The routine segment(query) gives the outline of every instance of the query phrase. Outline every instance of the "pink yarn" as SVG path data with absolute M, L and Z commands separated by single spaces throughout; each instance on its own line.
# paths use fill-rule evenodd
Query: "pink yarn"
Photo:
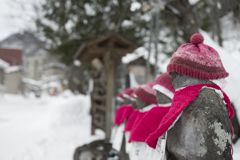
M 222 64 L 221 59 L 217 51 L 211 47 L 202 43 L 204 40 L 201 34 L 194 34 L 191 38 L 191 43 L 185 44 L 178 48 L 178 49 L 173 55 L 170 62 L 167 67 L 167 69 L 168 73 L 173 72 L 177 72 L 181 74 L 196 78 L 203 79 L 211 79 L 211 80 L 215 79 L 219 79 L 227 77 L 229 75 L 226 71 Z
M 203 43 L 204 39 L 202 35 L 197 33 L 198 34 L 193 34 L 190 39 L 191 43 L 197 45 L 200 43 Z
M 119 93 L 117 96 L 117 99 L 121 101 L 124 101 L 123 93 Z
M 204 86 L 217 89 L 221 91 L 222 92 L 224 97 L 224 101 L 226 102 L 226 107 L 228 112 L 229 118 L 230 119 L 233 117 L 234 113 L 234 111 L 232 107 L 231 106 L 231 102 L 228 97 L 221 89 L 221 88 L 215 85 L 205 84 L 200 84 L 202 85 L 189 86 L 181 90 L 175 92 L 174 96 L 169 112 L 165 115 L 160 124 L 158 127 L 158 129 L 147 138 L 146 142 L 150 147 L 155 148 L 156 148 L 157 141 L 160 136 L 161 136 L 167 131 L 177 118 L 190 103 L 195 100 L 195 99 L 199 93 L 199 92 Z
M 137 89 L 135 88 L 128 88 L 121 94 L 125 95 L 124 94 L 130 97 L 131 97 L 132 93 Z
M 138 89 L 134 92 L 139 99 L 143 101 L 148 103 L 149 104 L 158 104 L 157 100 L 156 99 L 156 93 L 154 89 L 151 88 L 153 87 L 154 83 L 149 83 L 147 84 L 142 85 L 138 88 L 136 88 Z
M 139 111 L 137 110 L 133 112 L 130 116 L 126 124 L 125 128 L 124 133 L 128 131 L 131 131 L 135 121 L 139 113 Z
M 170 107 L 154 107 L 144 115 L 138 124 L 133 128 L 132 129 L 130 137 L 129 142 L 135 141 L 136 142 L 144 142 L 148 139 L 146 138 L 157 129 L 163 118 L 168 112 Z
M 122 124 L 134 111 L 132 107 L 133 106 L 125 106 L 124 109 L 124 111 L 119 121 L 120 124 Z
M 154 85 L 160 85 L 164 87 L 173 93 L 175 92 L 175 90 L 172 84 L 171 77 L 168 73 L 164 73 L 162 74 L 158 77 L 154 83 Z
M 114 125 L 118 125 L 122 124 L 120 123 L 121 119 L 122 114 L 123 115 L 125 107 L 124 109 L 124 106 L 122 106 L 118 108 L 116 112 L 115 117 Z
M 125 105 L 127 106 L 123 106 L 119 108 L 118 108 L 116 113 L 114 125 L 119 125 L 123 123 L 133 112 L 134 111 L 132 107 L 133 106 Z

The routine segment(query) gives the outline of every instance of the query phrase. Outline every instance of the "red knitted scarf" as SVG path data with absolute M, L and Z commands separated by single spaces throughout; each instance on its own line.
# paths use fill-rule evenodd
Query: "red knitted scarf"
M 139 110 L 137 110 L 133 112 L 130 116 L 126 124 L 125 128 L 124 133 L 128 131 L 131 131 L 135 121 L 139 113 Z
M 139 124 L 141 120 L 148 112 L 149 111 L 145 112 L 141 112 L 139 111 L 135 119 L 134 123 L 132 123 L 131 134 L 134 129 L 135 131 L 135 129 Z M 129 141 L 130 142 L 131 142 L 130 138 Z M 130 136 L 131 138 L 131 135 Z
M 137 126 L 135 126 L 131 133 L 130 137 L 129 142 L 135 141 L 136 142 L 145 142 L 148 136 L 156 130 L 158 130 L 157 129 L 163 118 L 168 112 L 170 108 L 170 106 L 168 107 L 155 107 L 153 108 L 145 114 L 145 115 L 140 121 Z
M 126 105 L 127 106 L 123 106 L 119 108 L 118 108 L 116 113 L 114 125 L 118 125 L 122 124 L 125 120 L 126 119 L 132 114 L 134 110 L 133 110 L 132 106 Z
M 168 131 L 168 130 L 173 124 L 178 117 L 183 111 L 191 102 L 195 100 L 195 99 L 199 93 L 199 92 L 204 86 L 207 87 L 216 89 L 220 90 L 223 94 L 224 98 L 223 98 L 226 103 L 227 111 L 228 111 L 229 119 L 230 119 L 233 117 L 234 113 L 232 106 L 231 108 L 231 103 L 228 97 L 219 87 L 215 85 L 205 84 L 200 84 L 202 85 L 189 86 L 181 90 L 175 92 L 171 106 L 168 113 L 165 115 L 161 122 L 156 131 L 149 136 L 145 142 L 151 147 L 155 149 L 156 147 L 157 142 L 158 138 Z

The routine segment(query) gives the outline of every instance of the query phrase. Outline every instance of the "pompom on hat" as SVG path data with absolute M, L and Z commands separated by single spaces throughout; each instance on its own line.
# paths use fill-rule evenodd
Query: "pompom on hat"
M 164 73 L 162 74 L 158 77 L 154 83 L 153 89 L 154 89 L 164 94 L 170 98 L 173 99 L 174 94 L 175 90 L 172 84 L 171 80 L 171 76 L 168 73 Z
M 155 83 L 149 83 L 141 85 L 139 88 L 138 87 L 134 93 L 136 94 L 137 98 L 138 98 L 143 101 L 149 104 L 158 104 L 156 98 L 156 93 L 154 89 L 152 88 L 154 84 Z
M 230 74 L 224 69 L 221 59 L 217 51 L 211 47 L 207 45 L 203 44 L 204 39 L 202 35 L 200 34 L 195 34 L 190 38 L 191 42 L 192 43 L 185 44 L 178 48 L 178 49 L 173 55 L 170 62 L 167 67 L 167 72 L 169 73 L 173 72 L 177 72 L 181 74 L 195 78 L 202 79 L 211 80 L 215 80 L 225 78 Z

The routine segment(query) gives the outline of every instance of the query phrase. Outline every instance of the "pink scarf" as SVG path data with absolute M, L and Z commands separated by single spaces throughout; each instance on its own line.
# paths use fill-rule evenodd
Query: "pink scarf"
M 124 133 L 128 131 L 131 131 L 135 121 L 139 113 L 139 110 L 137 110 L 133 112 L 130 116 L 126 124 L 125 128 Z
M 156 147 L 157 142 L 158 138 L 168 131 L 168 130 L 178 117 L 183 111 L 191 102 L 195 100 L 195 99 L 199 93 L 199 92 L 203 87 L 207 87 L 212 88 L 219 90 L 223 93 L 224 98 L 223 98 L 226 103 L 226 107 L 228 112 L 229 118 L 230 119 L 233 117 L 234 113 L 234 111 L 231 105 L 230 99 L 228 97 L 221 89 L 221 88 L 215 85 L 205 84 L 200 84 L 202 85 L 189 86 L 181 90 L 175 92 L 173 99 L 172 104 L 169 111 L 164 117 L 161 122 L 156 131 L 149 136 L 145 142 L 151 147 L 155 149 Z
M 123 106 L 119 108 L 118 108 L 116 113 L 114 125 L 119 125 L 123 123 L 133 112 L 134 111 L 132 107 L 133 106 L 125 105 L 127 106 Z
M 158 127 L 160 123 L 163 118 L 168 112 L 170 107 L 154 107 L 144 115 L 138 124 L 133 127 L 130 137 L 129 142 L 133 141 L 138 142 L 145 142 L 148 136 L 155 131 Z

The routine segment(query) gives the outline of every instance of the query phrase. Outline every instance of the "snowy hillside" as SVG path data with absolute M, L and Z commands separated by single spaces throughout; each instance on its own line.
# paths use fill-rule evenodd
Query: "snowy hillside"
M 43 97 L 39 99 L 34 98 L 30 99 L 26 99 L 20 96 L 6 95 L 0 98 L 0 143 L 0 160 L 13 160 L 17 159 L 22 160 L 71 160 L 73 156 L 73 153 L 76 147 L 94 140 L 104 138 L 104 132 L 97 130 L 97 136 L 90 136 L 90 117 L 89 113 L 90 109 L 90 101 L 88 96 L 80 95 L 76 96 L 66 93 L 58 97 Z

